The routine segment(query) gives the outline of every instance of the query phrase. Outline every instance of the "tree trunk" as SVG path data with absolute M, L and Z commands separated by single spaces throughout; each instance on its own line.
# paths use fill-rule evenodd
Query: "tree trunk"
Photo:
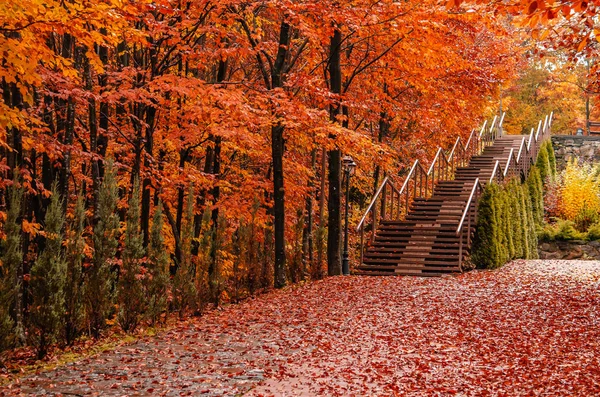
M 340 242 L 341 238 L 341 198 L 340 194 L 341 186 L 341 152 L 338 148 L 328 152 L 329 168 L 328 180 L 329 184 L 328 219 L 328 240 L 327 247 L 328 269 L 328 275 L 332 276 L 341 274 Z M 331 39 L 330 46 L 330 62 L 329 66 L 330 80 L 330 89 L 333 94 L 341 95 L 342 78 L 340 52 L 342 36 L 340 30 L 336 29 Z M 338 122 L 337 117 L 339 115 L 341 106 L 338 101 L 330 106 L 330 117 L 332 122 Z
M 218 248 L 217 244 L 219 221 L 219 208 L 216 204 L 220 197 L 220 187 L 217 180 L 212 190 L 213 204 L 213 208 L 211 214 L 212 229 L 211 238 L 210 261 L 208 269 L 208 274 L 209 280 L 214 280 L 214 278 L 220 276 L 217 274 L 218 268 L 217 263 L 218 257 L 217 248 Z M 212 153 L 212 158 L 213 162 L 211 168 L 213 173 L 218 176 L 221 171 L 221 137 L 214 137 L 214 149 Z M 210 282 L 211 295 L 214 300 L 214 304 L 218 306 L 220 295 L 218 282 Z
M 384 137 L 388 136 L 389 128 L 389 118 L 386 111 L 381 112 L 379 121 L 378 142 L 382 144 Z M 375 194 L 379 186 L 379 181 L 381 174 L 380 166 L 378 164 L 375 168 L 374 176 L 373 195 Z M 384 91 L 386 91 L 386 87 L 384 84 Z
M 304 224 L 302 240 L 302 261 L 304 270 L 308 269 L 312 273 L 314 268 L 313 247 L 313 202 L 314 178 L 311 178 L 308 185 L 309 189 L 309 193 L 306 199 L 305 208 L 306 216 Z M 317 155 L 316 149 L 313 149 L 311 153 L 311 168 L 315 171 Z M 314 277 L 314 274 L 310 275 Z
M 285 228 L 285 210 L 284 187 L 283 155 L 284 153 L 284 139 L 283 135 L 285 127 L 280 123 L 271 127 L 273 174 L 274 223 L 275 243 L 274 286 L 281 289 L 286 283 Z M 281 24 L 280 28 L 279 47 L 273 68 L 271 79 L 272 88 L 281 88 L 283 85 L 283 72 L 289 46 L 291 26 L 284 20 Z
M 317 245 L 317 259 L 315 275 L 317 279 L 323 278 L 323 262 L 324 244 L 322 232 L 326 226 L 325 217 L 325 210 L 326 196 L 325 192 L 326 186 L 327 160 L 327 152 L 324 147 L 321 152 L 320 177 L 319 212 L 319 225 Z
M 151 194 L 150 189 L 151 181 L 149 177 L 145 177 L 143 180 L 142 189 L 142 196 L 140 220 L 141 226 L 141 230 L 143 234 L 143 246 L 148 248 L 149 240 L 149 224 L 150 214 Z M 144 148 L 146 152 L 146 156 L 144 158 L 144 166 L 146 169 L 150 167 L 149 158 L 153 152 L 153 136 L 156 113 L 156 109 L 153 107 L 148 107 L 146 113 L 146 131 Z
M 275 243 L 275 275 L 274 284 L 276 288 L 282 288 L 286 284 L 285 253 L 285 219 L 284 196 L 283 159 L 283 150 L 284 142 L 283 135 L 284 127 L 280 125 L 271 127 L 272 144 L 273 172 L 274 200 L 274 221 Z

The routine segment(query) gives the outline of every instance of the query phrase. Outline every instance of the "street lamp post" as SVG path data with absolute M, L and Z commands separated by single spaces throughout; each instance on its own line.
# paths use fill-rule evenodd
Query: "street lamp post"
M 350 176 L 353 174 L 357 164 L 354 162 L 353 158 L 349 156 L 345 156 L 342 161 L 342 164 L 345 175 L 346 181 L 346 190 L 345 213 L 344 242 L 344 248 L 342 262 L 342 275 L 350 275 L 349 266 L 348 241 L 348 225 L 349 203 L 349 184 Z

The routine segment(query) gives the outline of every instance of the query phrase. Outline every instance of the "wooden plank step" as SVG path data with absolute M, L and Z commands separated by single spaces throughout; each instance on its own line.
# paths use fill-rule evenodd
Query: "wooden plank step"
M 358 270 L 353 273 L 359 276 L 406 276 L 429 277 L 440 277 L 444 274 L 440 273 L 422 273 L 416 274 L 408 272 L 404 273 L 405 272 L 396 272 L 374 271 L 370 271 Z
M 459 267 L 451 268 L 446 267 L 426 266 L 408 266 L 400 264 L 398 265 L 383 265 L 379 266 L 375 265 L 371 266 L 359 266 L 357 270 L 382 271 L 410 270 L 415 270 L 424 271 L 422 270 L 431 271 L 441 272 L 454 271 L 460 271 Z
M 398 259 L 372 259 L 364 258 L 363 263 L 365 265 L 395 265 L 400 263 L 404 265 L 437 265 L 441 267 L 449 267 L 458 266 L 458 257 L 453 260 L 437 260 L 439 259 L 425 261 L 425 260 L 414 258 L 403 258 Z
M 434 238 L 428 238 L 431 236 L 416 236 L 413 238 L 410 236 L 406 236 L 408 237 L 392 239 L 384 241 L 377 240 L 369 247 L 387 247 L 394 248 L 399 245 L 414 244 L 422 244 L 426 242 L 431 242 L 437 244 L 459 244 L 459 237 L 432 236 Z
M 365 257 L 376 258 L 392 258 L 401 255 L 431 256 L 446 256 L 450 257 L 458 255 L 459 251 L 459 243 L 458 245 L 447 247 L 430 247 L 434 249 L 427 249 L 427 247 L 417 246 L 410 246 L 402 248 L 389 248 L 383 249 L 371 248 L 365 253 Z
M 390 253 L 397 254 L 395 253 L 409 252 L 413 251 L 418 250 L 424 251 L 425 249 L 422 245 L 418 244 L 412 244 L 410 245 L 405 245 L 397 247 L 385 246 L 370 246 L 367 252 L 368 254 L 375 253 L 381 254 Z M 437 245 L 432 247 L 436 249 L 428 251 L 426 252 L 433 253 L 442 252 L 441 250 L 455 249 L 457 253 L 459 249 L 459 243 L 455 244 L 446 244 L 445 246 Z

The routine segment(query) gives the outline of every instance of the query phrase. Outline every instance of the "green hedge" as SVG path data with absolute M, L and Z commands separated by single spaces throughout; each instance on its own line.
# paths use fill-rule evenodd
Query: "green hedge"
M 537 247 L 538 243 L 538 234 L 535 230 L 540 229 L 540 238 L 544 240 L 561 238 L 565 239 L 582 238 L 583 234 L 579 233 L 570 225 L 562 225 L 557 228 L 543 227 L 544 221 L 544 183 L 548 180 L 553 180 L 556 175 L 556 160 L 551 140 L 547 140 L 541 147 L 535 163 L 531 168 L 525 183 L 521 184 L 514 180 L 503 186 L 491 184 L 486 187 L 479 203 L 477 227 L 471 251 L 471 259 L 476 267 L 481 268 L 493 269 L 501 266 L 509 260 L 521 258 L 526 259 L 536 259 L 538 255 Z M 600 224 L 589 234 L 594 237 L 596 232 L 600 238 Z
M 511 259 L 537 259 L 537 239 L 535 222 L 532 209 L 532 201 L 529 184 L 520 184 L 514 180 L 504 186 L 500 186 L 494 183 L 487 185 L 479 202 L 478 217 L 474 239 L 471 251 L 471 258 L 476 267 L 490 269 L 498 268 Z
M 550 174 L 551 174 L 553 178 L 557 176 L 556 161 L 555 153 L 554 151 L 551 139 L 549 139 L 546 143 L 546 149 L 548 153 L 548 157 L 550 170 Z
M 580 240 L 583 241 L 600 241 L 600 223 L 594 223 L 585 231 L 578 231 L 576 225 L 573 221 L 559 219 L 554 224 L 546 224 L 538 230 L 538 239 L 543 242 Z
M 545 183 L 547 179 L 551 175 L 551 168 L 547 146 L 545 143 L 541 147 L 535 164 L 539 170 L 542 182 Z
M 556 160 L 554 151 L 553 146 L 551 140 L 547 140 L 547 141 L 543 143 L 540 149 L 535 165 L 539 170 L 542 182 L 545 184 L 547 180 L 553 180 L 557 173 L 556 166 Z
M 543 184 L 540 170 L 535 166 L 531 167 L 526 183 L 528 191 L 529 201 L 531 204 L 531 210 L 535 225 L 542 225 L 544 217 Z

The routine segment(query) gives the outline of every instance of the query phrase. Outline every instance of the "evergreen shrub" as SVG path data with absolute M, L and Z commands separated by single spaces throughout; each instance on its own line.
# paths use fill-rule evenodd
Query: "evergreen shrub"
M 119 218 L 116 212 L 117 208 L 118 196 L 115 167 L 113 160 L 108 160 L 106 164 L 104 178 L 99 190 L 98 199 L 98 207 L 96 213 L 96 223 L 93 234 L 94 254 L 92 266 L 86 272 L 84 285 L 86 318 L 92 335 L 97 339 L 105 327 L 107 319 L 112 315 L 114 307 L 115 273 L 112 268 L 115 263 L 115 258 L 119 242 L 120 226 Z
M 52 186 L 52 192 L 51 201 L 45 216 L 44 226 L 45 246 L 35 262 L 30 272 L 29 288 L 32 300 L 29 311 L 29 319 L 31 323 L 30 336 L 35 339 L 39 359 L 45 357 L 49 344 L 53 343 L 62 329 L 61 321 L 64 317 L 65 301 L 64 293 L 67 271 L 67 265 L 62 247 L 63 237 L 63 228 L 65 221 L 63 211 L 63 205 L 55 182 Z
M 119 306 L 118 321 L 122 329 L 126 332 L 133 332 L 136 328 L 144 311 L 145 300 L 142 288 L 142 283 L 141 279 L 144 274 L 142 270 L 141 262 L 145 255 L 145 251 L 143 245 L 143 235 L 140 229 L 140 189 L 139 180 L 137 177 L 134 181 L 133 191 L 130 199 L 127 214 L 127 221 L 125 233 L 124 249 L 118 281 L 118 302 Z
M 535 164 L 539 170 L 542 182 L 545 183 L 551 174 L 551 168 L 548 150 L 548 145 L 543 144 L 540 149 L 537 159 L 536 164 Z
M 499 267 L 509 260 L 519 258 L 528 259 L 537 258 L 537 238 L 530 203 L 528 199 L 529 186 L 520 184 L 515 181 L 511 181 L 503 187 L 493 183 L 488 185 L 479 201 L 477 225 L 471 252 L 472 261 L 479 268 L 494 269 Z

